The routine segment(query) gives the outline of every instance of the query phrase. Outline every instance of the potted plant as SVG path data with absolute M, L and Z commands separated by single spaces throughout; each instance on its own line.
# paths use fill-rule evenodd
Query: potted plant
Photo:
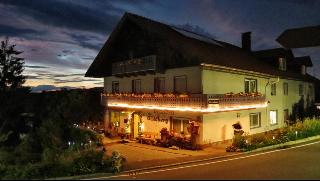
M 168 128 L 162 128 L 160 132 L 162 142 L 163 141 L 165 141 L 166 140 L 169 133 L 170 132 L 166 129 Z

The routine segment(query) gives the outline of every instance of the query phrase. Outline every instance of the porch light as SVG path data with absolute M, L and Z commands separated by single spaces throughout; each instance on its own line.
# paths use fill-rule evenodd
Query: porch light
M 239 110 L 247 109 L 264 108 L 268 106 L 267 102 L 263 102 L 265 103 L 259 104 L 244 105 L 240 105 L 229 107 L 220 108 L 218 107 L 203 108 L 183 107 L 161 107 L 158 105 L 150 105 L 146 106 L 140 105 L 132 105 L 125 103 L 108 103 L 108 107 L 130 108 L 133 109 L 142 109 L 161 110 L 177 111 L 190 112 L 201 112 L 205 113 L 216 112 L 228 111 Z

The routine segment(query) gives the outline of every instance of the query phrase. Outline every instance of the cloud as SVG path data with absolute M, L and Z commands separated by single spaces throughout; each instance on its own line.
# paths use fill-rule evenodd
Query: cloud
M 73 40 L 77 42 L 81 47 L 86 48 L 97 50 L 97 51 L 101 49 L 104 43 L 104 42 L 100 40 L 102 39 L 98 39 L 98 37 L 86 34 L 81 34 L 67 33 L 72 39 Z
M 24 67 L 28 68 L 37 69 L 43 69 L 50 68 L 46 66 L 42 66 L 30 65 L 25 65 Z
M 68 83 L 83 82 L 96 82 L 101 80 L 90 79 L 82 78 L 77 77 L 79 78 L 73 78 L 63 79 L 55 78 L 53 79 L 55 84 Z
M 31 36 L 32 35 L 36 35 L 41 34 L 44 32 L 33 30 L 34 29 L 23 28 L 19 28 L 11 26 L 4 25 L 0 24 L 0 36 L 5 36 L 12 37 L 10 36 L 20 37 L 24 37 L 26 38 Z
M 43 77 L 36 75 L 26 75 L 26 79 L 43 79 Z
M 16 8 L 16 12 L 23 16 L 28 16 L 42 23 L 50 25 L 59 27 L 63 27 L 80 30 L 85 30 L 102 33 L 104 34 L 111 31 L 120 18 L 120 12 L 124 11 L 115 7 L 108 1 L 104 1 L 103 6 L 98 7 L 94 7 L 75 3 L 76 1 L 67 1 L 51 0 L 41 1 L 9 0 L 2 0 L 0 3 L 8 6 L 12 6 Z M 119 14 L 110 13 L 108 12 L 116 12 Z

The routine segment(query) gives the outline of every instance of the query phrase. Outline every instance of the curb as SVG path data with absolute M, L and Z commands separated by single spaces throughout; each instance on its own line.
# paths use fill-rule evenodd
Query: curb
M 112 176 L 116 174 L 110 173 L 96 173 L 92 174 L 82 175 L 62 177 L 50 178 L 44 180 L 73 180 L 88 179 L 95 177 L 103 177 Z

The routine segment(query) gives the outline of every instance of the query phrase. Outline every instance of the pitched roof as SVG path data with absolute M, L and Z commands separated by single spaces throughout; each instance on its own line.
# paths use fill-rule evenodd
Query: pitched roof
M 115 29 L 111 34 L 109 38 L 87 71 L 86 76 L 93 77 L 102 77 L 110 75 L 110 73 L 106 73 L 108 67 L 110 67 L 110 60 L 106 60 L 105 58 L 108 53 L 111 41 L 116 41 L 115 35 L 119 29 L 121 29 L 122 24 L 129 21 L 142 28 L 146 31 L 151 31 L 169 41 L 173 47 L 179 47 L 182 53 L 189 57 L 195 56 L 199 58 L 201 62 L 195 62 L 199 65 L 203 63 L 211 64 L 252 71 L 262 73 L 278 76 L 291 77 L 296 79 L 309 80 L 307 76 L 302 75 L 298 73 L 287 71 L 281 71 L 266 62 L 260 60 L 251 53 L 244 50 L 234 45 L 224 42 L 216 40 L 212 38 L 169 25 L 152 20 L 130 13 L 125 13 Z M 186 66 L 181 64 L 181 67 Z
M 301 57 L 295 57 L 293 61 L 289 64 L 294 65 L 301 66 L 299 65 L 311 66 L 309 67 L 313 66 L 310 56 L 305 56 Z
M 290 49 L 280 48 L 272 48 L 274 49 L 269 49 L 254 51 L 253 54 L 258 58 L 265 58 L 282 57 L 286 57 L 292 59 L 294 56 L 291 50 Z

